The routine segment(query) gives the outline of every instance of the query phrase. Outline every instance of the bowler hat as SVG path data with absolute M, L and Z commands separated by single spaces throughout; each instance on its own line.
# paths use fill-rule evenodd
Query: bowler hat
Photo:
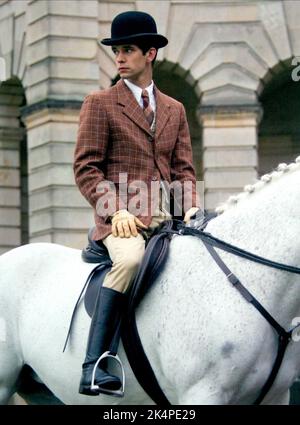
M 130 43 L 134 44 L 134 42 L 152 47 L 159 48 L 163 47 L 168 44 L 167 38 L 157 33 L 157 29 L 155 21 L 152 16 L 145 12 L 133 11 L 129 11 L 117 15 L 112 22 L 111 29 L 111 38 L 106 38 L 101 40 L 101 43 L 108 46 Z

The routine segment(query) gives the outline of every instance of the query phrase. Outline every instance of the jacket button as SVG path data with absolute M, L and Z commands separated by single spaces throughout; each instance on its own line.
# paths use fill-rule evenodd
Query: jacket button
M 155 176 L 153 176 L 152 179 L 153 181 L 157 181 L 159 179 Z
M 153 136 L 148 136 L 148 139 L 151 143 L 154 139 Z

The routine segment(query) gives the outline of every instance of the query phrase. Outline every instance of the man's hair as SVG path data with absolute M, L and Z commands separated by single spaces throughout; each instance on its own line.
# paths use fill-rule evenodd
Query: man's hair
M 144 56 L 146 54 L 149 49 L 153 47 L 154 48 L 156 49 L 156 53 L 155 57 L 152 62 L 152 65 L 153 67 L 156 60 L 158 50 L 157 47 L 153 46 L 152 44 L 148 44 L 140 42 L 135 42 L 136 46 L 138 46 L 142 51 Z
M 135 45 L 142 51 L 143 55 L 144 55 L 148 52 L 151 47 L 152 49 L 152 47 L 156 49 L 156 54 L 152 62 L 152 67 L 153 67 L 156 60 L 158 50 L 159 49 L 151 44 L 139 41 L 136 42 L 131 43 Z M 112 48 L 113 50 L 113 46 L 111 46 Z

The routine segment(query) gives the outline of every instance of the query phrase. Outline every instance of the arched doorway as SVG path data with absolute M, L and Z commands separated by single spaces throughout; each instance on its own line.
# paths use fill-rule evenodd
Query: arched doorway
M 24 90 L 20 81 L 17 77 L 13 77 L 0 84 L 0 91 L 0 254 L 20 245 L 28 242 L 28 186 L 27 182 L 28 178 L 27 163 L 27 140 L 25 128 L 20 118 L 20 108 L 26 104 L 26 100 Z
M 288 163 L 294 160 L 300 153 L 300 82 L 296 82 L 292 80 L 292 69 L 289 65 L 287 68 L 279 73 L 275 73 L 273 69 L 270 73 L 271 79 L 260 96 L 260 100 L 263 110 L 263 117 L 259 127 L 259 143 L 258 147 L 259 161 L 259 175 L 265 174 L 275 168 L 279 163 L 286 162 Z
M 202 130 L 197 117 L 196 113 L 200 100 L 194 87 L 195 84 L 188 82 L 189 72 L 184 70 L 177 64 L 173 64 L 165 60 L 166 61 L 158 62 L 154 68 L 153 78 L 158 88 L 163 92 L 179 101 L 184 105 L 186 112 L 189 125 L 193 151 L 193 156 L 197 180 L 201 181 L 203 177 L 202 166 Z

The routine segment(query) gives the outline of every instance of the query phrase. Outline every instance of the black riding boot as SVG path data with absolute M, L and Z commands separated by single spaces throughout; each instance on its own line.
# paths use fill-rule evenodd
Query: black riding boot
M 79 393 L 89 395 L 97 395 L 101 393 L 112 395 L 119 395 L 114 393 L 121 389 L 122 384 L 119 378 L 109 373 L 106 369 L 106 358 L 99 362 L 95 372 L 94 384 L 99 386 L 99 389 L 93 390 L 91 389 L 93 369 L 100 356 L 105 352 L 111 350 L 111 345 L 114 338 L 114 346 L 117 346 L 120 335 L 119 330 L 126 296 L 122 293 L 106 287 L 102 287 L 99 292 L 96 303 L 90 327 L 88 340 L 86 357 L 82 366 L 83 370 L 79 389 Z

